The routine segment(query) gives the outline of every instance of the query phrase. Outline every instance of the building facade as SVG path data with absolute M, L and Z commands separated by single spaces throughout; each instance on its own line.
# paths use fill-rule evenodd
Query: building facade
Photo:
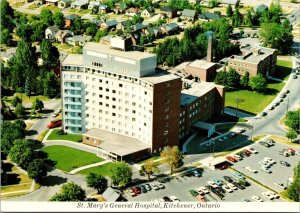
M 242 49 L 242 54 L 241 56 L 235 55 L 229 57 L 228 60 L 228 66 L 231 68 L 235 69 L 238 73 L 242 75 L 246 72 L 249 72 L 250 76 L 255 76 L 260 73 L 264 76 L 268 76 L 270 74 L 274 71 L 275 71 L 277 60 L 277 50 L 269 48 L 261 47 L 255 47 L 257 48 L 246 49 Z
M 157 73 L 156 68 L 156 55 L 144 52 L 130 51 L 124 51 L 126 48 L 121 40 L 116 40 L 112 39 L 112 46 L 105 45 L 97 43 L 88 43 L 84 46 L 82 55 L 69 54 L 61 64 L 62 74 L 63 129 L 67 132 L 78 133 L 85 133 L 94 128 L 103 131 L 103 135 L 107 133 L 106 141 L 113 140 L 111 134 L 128 137 L 147 145 L 149 148 L 148 153 L 156 153 L 163 149 L 164 146 L 171 145 L 178 145 L 180 104 L 181 79 L 173 74 Z M 101 138 L 94 143 L 89 142 L 85 142 L 90 145 L 100 146 L 103 141 Z

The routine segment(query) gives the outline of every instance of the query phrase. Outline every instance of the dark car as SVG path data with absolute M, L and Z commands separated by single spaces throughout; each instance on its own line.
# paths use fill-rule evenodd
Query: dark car
M 290 167 L 291 166 L 288 162 L 284 161 L 280 161 L 280 164 L 285 165 L 283 166 Z
M 226 191 L 221 187 L 219 187 L 215 189 L 219 190 L 218 191 L 222 193 L 226 193 Z
M 165 196 L 164 195 L 163 200 L 166 202 L 173 202 L 169 197 Z
M 265 116 L 268 114 L 266 112 L 261 112 L 263 113 L 260 115 Z
M 229 176 L 223 176 L 224 179 L 230 183 L 234 182 L 233 181 Z
M 263 141 L 260 141 L 259 144 L 265 146 L 265 147 L 269 147 L 271 146 L 267 143 Z
M 140 187 L 142 193 L 146 193 L 147 191 L 147 189 L 143 186 Z
M 240 184 L 236 182 L 233 182 L 233 185 L 242 190 L 246 189 L 245 188 L 245 187 Z

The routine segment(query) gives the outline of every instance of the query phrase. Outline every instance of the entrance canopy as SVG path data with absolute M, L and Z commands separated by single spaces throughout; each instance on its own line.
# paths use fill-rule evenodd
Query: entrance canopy
M 216 125 L 205 122 L 201 121 L 197 121 L 197 122 L 193 124 L 193 128 L 194 127 L 204 130 L 207 130 L 208 132 L 208 137 L 210 137 L 215 131 L 215 126 Z
M 96 139 L 99 139 L 101 142 L 97 147 L 102 150 L 107 154 L 108 153 L 112 153 L 115 155 L 122 157 L 138 152 L 143 150 L 150 149 L 150 146 L 136 139 L 110 132 L 99 129 L 94 128 L 83 134 L 89 137 Z

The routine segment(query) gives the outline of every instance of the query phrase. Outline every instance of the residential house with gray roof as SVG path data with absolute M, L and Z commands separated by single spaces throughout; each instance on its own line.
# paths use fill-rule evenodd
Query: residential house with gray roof
M 182 12 L 181 17 L 182 19 L 190 21 L 194 21 L 196 17 L 197 14 L 195 10 L 188 9 L 184 9 Z

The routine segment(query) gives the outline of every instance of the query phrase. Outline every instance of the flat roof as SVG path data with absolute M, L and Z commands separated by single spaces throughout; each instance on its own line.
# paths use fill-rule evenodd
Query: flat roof
M 63 65 L 83 65 L 83 55 L 81 54 L 68 54 L 62 62 Z
M 95 128 L 92 128 L 87 132 L 82 135 L 84 135 L 102 140 L 105 141 L 98 146 L 99 147 L 105 150 L 116 154 L 120 156 L 124 156 L 144 150 L 150 148 L 150 146 L 136 139 L 118 134 L 99 129 Z
M 159 83 L 168 81 L 176 79 L 180 79 L 180 77 L 173 74 L 162 72 L 159 73 L 145 77 L 142 77 L 141 79 L 154 84 L 158 84 Z
M 193 102 L 200 97 L 206 94 L 210 91 L 214 89 L 216 86 L 215 84 L 201 81 L 202 82 L 196 82 L 189 80 L 190 81 L 185 80 L 182 82 L 187 82 L 189 86 L 181 91 L 180 102 L 181 105 L 188 105 Z
M 214 66 L 215 66 L 216 63 L 205 61 L 207 60 L 196 60 L 187 65 L 190 66 L 198 68 L 208 69 Z
M 244 56 L 232 55 L 234 56 L 228 57 L 235 59 L 245 61 L 252 63 L 257 63 L 262 60 L 263 60 L 270 55 L 272 55 L 276 50 L 274 49 L 262 47 L 255 47 L 248 50 L 248 54 L 247 54 Z M 259 54 L 257 55 L 252 52 L 256 50 L 259 50 Z
M 155 56 L 157 55 L 146 52 L 136 51 L 125 51 L 113 49 L 108 45 L 106 45 L 99 43 L 92 42 L 88 42 L 84 45 L 83 50 L 89 50 L 101 53 L 107 53 L 127 58 L 141 60 L 139 59 L 143 59 L 151 57 L 157 57 Z

